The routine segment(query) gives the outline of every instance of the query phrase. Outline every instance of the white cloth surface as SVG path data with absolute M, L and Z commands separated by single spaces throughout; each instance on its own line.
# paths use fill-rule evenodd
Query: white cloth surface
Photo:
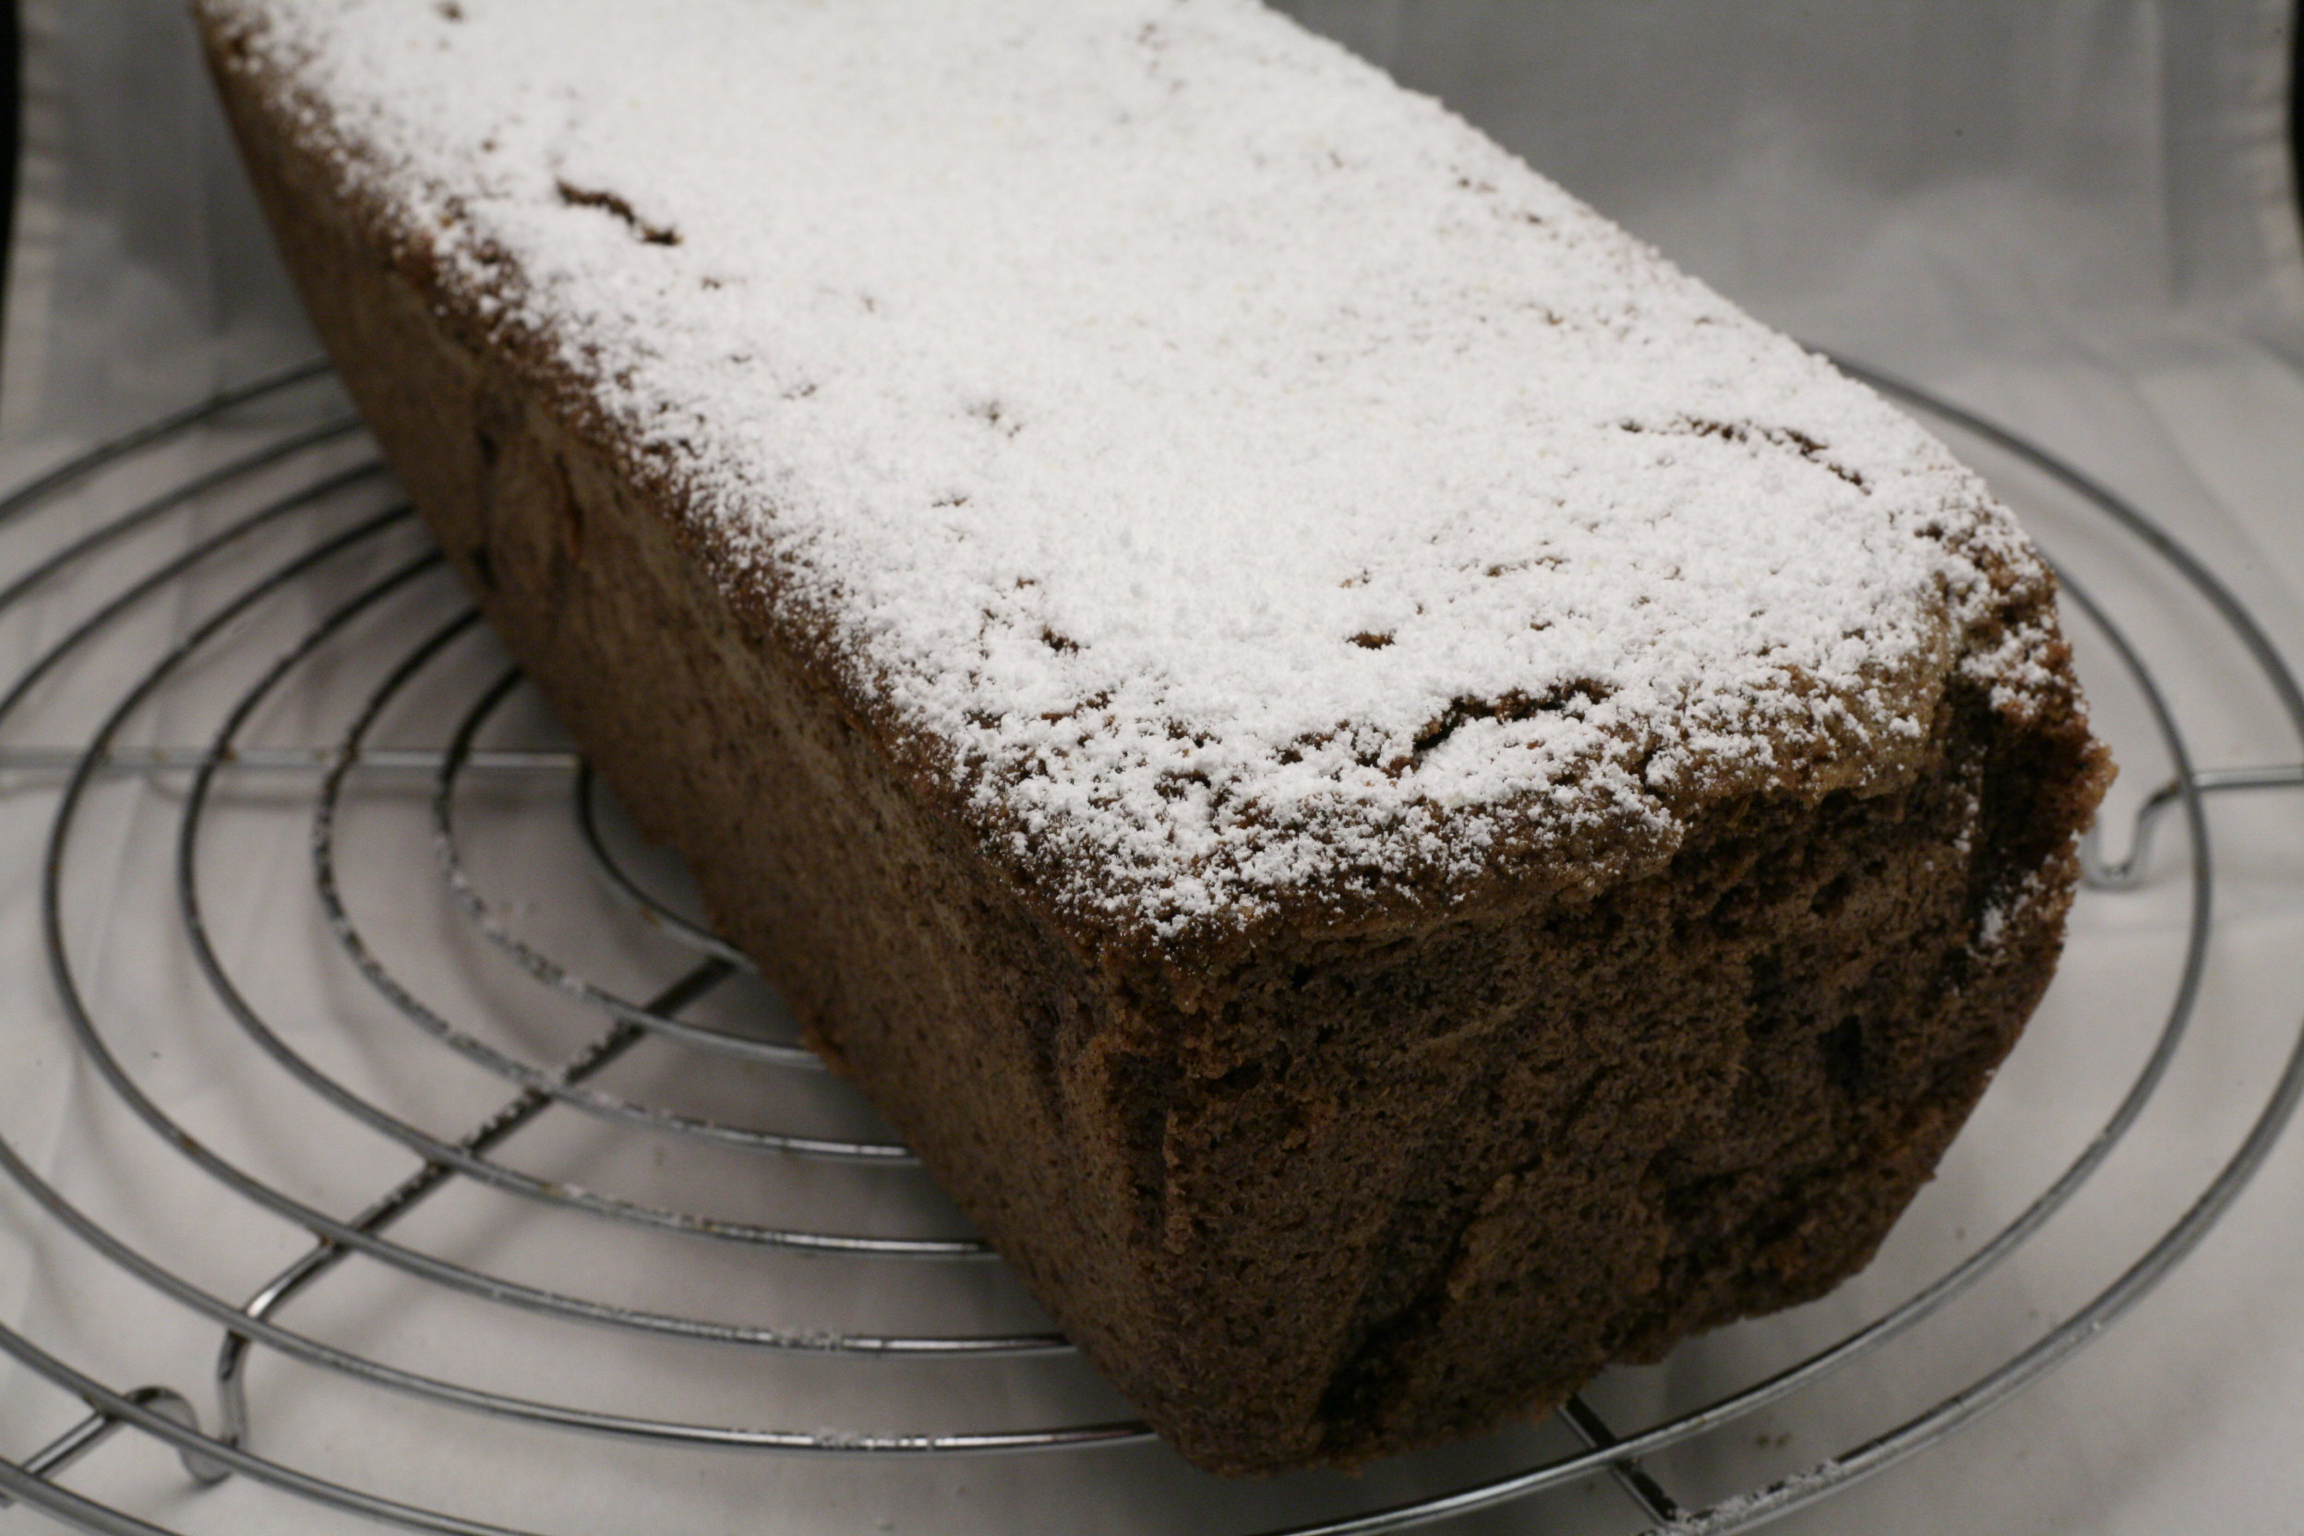
M 2060 0 L 2018 8 L 1891 0 L 1849 7 L 1658 0 L 1584 7 L 1305 0 L 1298 12 L 1444 99 L 1767 320 L 1930 387 L 2039 441 L 2158 516 L 2242 595 L 2290 657 L 2304 657 L 2304 262 L 2283 143 L 2287 8 L 2270 0 Z M 311 349 L 205 96 L 185 24 L 168 0 L 48 0 L 28 6 L 28 149 L 0 375 L 0 464 L 10 485 L 74 447 Z M 1150 1449 L 895 1466 L 631 1449 L 580 1435 L 515 1431 L 264 1359 L 255 1373 L 259 1449 L 349 1483 L 541 1531 L 1259 1530 L 1325 1511 L 1369 1507 L 1563 1447 L 1556 1427 L 1344 1478 L 1223 1486 Z M 2304 1436 L 2304 1138 L 2292 1132 L 2227 1217 L 2163 1287 L 2071 1363 L 1948 1443 L 1784 1522 L 1806 1532 L 2287 1530 L 2297 1521 Z M 2219 919 L 2196 1032 L 2147 1116 L 2064 1217 L 1943 1319 L 1828 1385 L 1652 1463 L 1691 1506 L 1797 1471 L 1933 1405 L 2085 1302 L 2170 1223 L 2242 1135 L 2304 1011 L 2304 794 L 2272 792 L 2214 802 Z M 1621 1424 L 1702 1401 L 1879 1312 L 2003 1221 L 2077 1151 L 2132 1075 L 2172 984 L 2187 861 L 2170 826 L 2145 891 L 2087 896 L 2051 998 L 1939 1177 L 1870 1271 L 1823 1303 L 1690 1344 L 1662 1366 L 1603 1380 L 1593 1398 Z M 460 1380 L 705 1422 L 867 1428 L 1098 1420 L 1125 1410 L 1069 1367 L 772 1362 L 556 1327 L 353 1265 L 287 1315 L 319 1336 Z M 327 1211 L 353 1212 L 414 1164 L 254 1059 L 191 971 L 164 881 L 180 794 L 125 785 L 92 801 L 74 856 L 70 929 L 124 1063 L 208 1142 Z M 296 1228 L 218 1189 L 131 1121 L 64 1037 L 39 946 L 37 870 L 58 780 L 18 774 L 0 794 L 0 1136 L 122 1232 L 234 1300 L 304 1248 Z M 407 1228 L 430 1251 L 668 1310 L 854 1327 L 1032 1327 L 1031 1308 L 993 1278 L 940 1287 L 901 1265 L 812 1265 L 684 1239 L 614 1237 L 506 1196 L 447 1199 Z M 339 960 L 309 893 L 307 781 L 294 794 L 236 790 L 209 854 L 219 953 L 285 1030 L 366 1091 L 451 1137 L 507 1094 L 475 1072 L 435 1066 Z M 2195 601 L 2037 476 L 1954 433 L 2070 569 L 2136 630 L 2206 767 L 2304 760 L 2300 745 Z M 0 1320 L 118 1387 L 159 1379 L 190 1391 L 208 1423 L 215 1329 L 94 1257 L 0 1179 Z M 514 1143 L 508 1160 L 640 1197 L 769 1219 L 819 1207 L 858 1230 L 953 1231 L 931 1191 L 815 1168 L 753 1189 L 727 1160 L 571 1122 Z M 419 787 L 363 799 L 361 915 L 459 1018 L 543 1019 L 532 984 L 487 955 L 436 891 Z M 596 972 L 637 988 L 678 969 L 660 940 L 612 943 L 550 787 L 491 805 L 484 876 Z M 196 1495 L 165 1456 L 129 1437 L 93 1456 L 69 1483 L 185 1531 L 367 1530 L 241 1481 Z M 190 600 L 0 733 L 0 748 L 65 738 L 184 622 Z M 2076 624 L 2084 670 L 2125 767 L 2111 826 L 2165 774 L 2135 693 L 2089 626 Z M 1599 1481 L 1451 1529 L 1636 1529 L 1629 1506 Z M 57 1390 L 0 1364 L 0 1455 L 20 1459 L 77 1415 Z M 660 1051 L 618 1084 L 744 1119 L 751 1076 L 699 1082 L 691 1058 Z M 433 583 L 342 664 L 356 683 L 456 600 Z M 239 673 L 206 680 L 136 729 L 154 741 L 203 736 Z M 341 730 L 350 682 L 262 723 L 282 743 Z M 0 615 L 0 667 L 12 677 L 72 603 Z M 545 1056 L 583 1036 L 559 1015 L 504 1029 Z M 150 470 L 156 483 L 231 444 L 214 434 Z M 495 664 L 482 641 L 449 670 L 468 685 Z M 398 716 L 404 739 L 440 739 L 442 714 Z M 551 740 L 532 718 L 503 739 Z M 46 1527 L 14 1509 L 0 1531 Z

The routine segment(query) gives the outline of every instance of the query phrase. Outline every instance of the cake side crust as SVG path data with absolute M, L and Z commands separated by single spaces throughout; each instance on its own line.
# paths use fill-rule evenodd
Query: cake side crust
M 342 199 L 333 166 L 281 135 L 263 94 L 236 90 L 227 71 L 225 102 L 257 191 L 315 323 L 386 453 L 471 594 L 647 834 L 687 852 L 715 915 L 770 978 L 833 1066 L 863 1078 L 944 1187 L 985 1229 L 1125 1391 L 1129 1361 L 1154 1350 L 1128 1333 L 1150 1313 L 1128 1262 L 1126 1172 L 1072 1132 L 1048 1047 L 1061 1019 L 1091 1033 L 1107 983 L 1042 915 L 978 855 L 968 834 L 924 803 L 917 783 L 821 681 L 726 601 L 680 519 L 624 476 L 622 463 L 538 399 L 520 368 L 467 345 L 420 282 Z M 842 1021 L 870 1021 L 878 1051 L 867 1074 L 842 1049 Z

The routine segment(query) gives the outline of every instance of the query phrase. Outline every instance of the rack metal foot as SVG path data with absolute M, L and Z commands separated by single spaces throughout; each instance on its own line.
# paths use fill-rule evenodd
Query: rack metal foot
M 2143 884 L 2156 829 L 2167 813 L 2182 801 L 2187 778 L 2174 776 L 2157 787 L 2137 808 L 2128 840 L 2128 854 L 2115 861 L 2103 855 L 2101 821 L 2090 826 L 2082 840 L 2080 852 L 2084 880 L 2090 887 L 2103 890 L 2131 890 Z M 2196 770 L 2187 777 L 2192 790 L 2202 795 L 2237 790 L 2304 787 L 2304 764 Z
M 48 1482 L 107 1442 L 127 1421 L 99 1409 L 21 1463 L 20 1470 L 28 1476 Z M 128 1401 L 151 1410 L 196 1433 L 199 1428 L 197 1412 L 185 1396 L 166 1386 L 147 1385 L 128 1394 Z M 217 1485 L 231 1475 L 228 1469 L 207 1456 L 185 1448 L 178 1453 L 188 1475 L 201 1487 Z M 0 1490 L 0 1508 L 10 1507 L 16 1500 Z

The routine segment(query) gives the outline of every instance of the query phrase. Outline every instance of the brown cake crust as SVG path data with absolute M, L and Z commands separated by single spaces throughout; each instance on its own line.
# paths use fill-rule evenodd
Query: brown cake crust
M 1223 1473 L 1352 1463 L 1547 1410 L 1607 1361 L 1655 1359 L 1687 1332 L 1820 1295 L 1866 1261 L 1961 1124 L 2050 977 L 2075 872 L 2071 845 L 2106 777 L 2059 647 L 2021 710 L 1955 676 L 1907 773 L 1852 790 L 1745 789 L 1688 810 L 1686 840 L 1661 872 L 1496 881 L 1442 911 L 1292 912 L 1191 963 L 1099 944 L 986 846 L 937 776 L 835 678 L 764 580 L 731 581 L 677 498 L 563 379 L 490 341 L 415 232 L 380 217 L 245 58 L 222 46 L 214 63 L 256 184 L 319 329 L 390 458 L 498 630 L 647 832 L 687 853 L 716 921 L 774 980 L 826 1056 L 865 1090 L 1092 1360 L 1188 1458 Z M 2047 623 L 2053 588 L 2028 575 L 2003 583 L 2005 624 Z

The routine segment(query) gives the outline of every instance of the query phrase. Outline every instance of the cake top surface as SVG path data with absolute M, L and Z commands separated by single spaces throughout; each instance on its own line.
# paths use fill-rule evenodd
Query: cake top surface
M 1052 899 L 1157 938 L 1358 893 L 1442 900 L 1503 860 L 1665 857 L 1687 807 L 1738 783 L 1831 788 L 1917 750 L 1949 670 L 1965 664 L 2007 695 L 2045 679 L 2032 632 L 1960 661 L 2010 572 L 2038 570 L 2009 517 L 1933 439 L 1824 363 L 1749 319 L 1437 106 L 1247 0 L 666 0 L 205 0 L 362 191 L 422 239 L 479 324 L 546 356 L 666 478 L 733 578 L 766 581 L 830 651 L 845 688 L 924 748 L 993 850 L 1037 871 Z

